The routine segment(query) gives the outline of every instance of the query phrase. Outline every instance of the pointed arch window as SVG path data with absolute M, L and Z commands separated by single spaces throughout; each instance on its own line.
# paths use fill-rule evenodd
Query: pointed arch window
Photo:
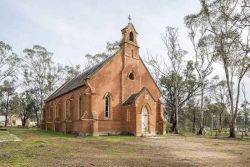
M 71 102 L 72 101 L 68 100 L 66 102 L 66 119 L 69 120 L 71 119 Z
M 133 42 L 134 42 L 134 36 L 133 32 L 130 32 L 129 35 L 129 40 Z
M 105 118 L 110 118 L 111 114 L 110 113 L 110 104 L 111 98 L 109 94 L 107 96 L 106 94 L 105 101 Z
M 79 118 L 82 118 L 83 114 L 83 95 L 80 95 L 79 98 Z
M 50 114 L 50 110 L 49 106 L 47 106 L 45 116 L 46 121 L 49 121 L 49 114 L 50 116 L 49 112 Z
M 52 105 L 50 108 L 49 119 L 51 122 L 53 119 L 54 109 Z

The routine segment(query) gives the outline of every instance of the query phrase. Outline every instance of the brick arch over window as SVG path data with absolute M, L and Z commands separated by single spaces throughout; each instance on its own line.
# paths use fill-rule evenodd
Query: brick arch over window
M 106 97 L 106 96 L 110 96 L 112 101 L 114 100 L 113 95 L 109 92 L 108 92 L 104 94 L 103 99 L 107 98 Z
M 62 112 L 61 114 L 62 110 L 62 100 L 60 100 L 56 103 L 55 114 L 55 118 L 56 120 L 60 120 L 61 116 Z
M 141 114 L 144 107 L 146 107 L 148 112 L 149 112 L 150 115 L 152 115 L 152 109 L 148 103 L 147 103 L 143 105 L 142 106 L 140 111 L 140 115 Z
M 66 120 L 71 120 L 72 118 L 72 100 L 71 99 L 67 99 L 66 102 L 66 107 L 65 105 L 66 109 L 65 107 L 66 115 Z
M 78 118 L 81 119 L 83 115 L 84 111 L 83 112 L 84 108 L 84 104 L 83 106 L 84 100 L 84 96 L 81 92 L 81 94 L 79 94 L 78 99 Z

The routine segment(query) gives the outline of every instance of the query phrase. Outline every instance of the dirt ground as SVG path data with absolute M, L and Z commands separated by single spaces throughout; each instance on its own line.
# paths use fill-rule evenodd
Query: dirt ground
M 140 166 L 138 167 L 147 166 L 220 166 L 226 167 L 227 166 L 250 166 L 250 142 L 223 138 L 224 139 L 215 139 L 200 137 L 164 136 L 153 138 L 147 138 L 119 136 L 85 137 L 78 137 L 71 135 L 66 135 L 59 133 L 48 132 L 35 129 L 15 129 L 10 131 L 24 141 L 16 142 L 0 143 L 0 167 L 11 166 L 83 166 Z

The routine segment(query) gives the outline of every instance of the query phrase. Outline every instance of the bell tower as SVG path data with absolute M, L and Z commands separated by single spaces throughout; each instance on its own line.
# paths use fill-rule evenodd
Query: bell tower
M 132 23 L 131 22 L 131 18 L 129 15 L 129 22 L 127 26 L 121 30 L 122 34 L 122 40 L 120 44 L 121 49 L 122 47 L 123 55 L 133 58 L 138 59 L 139 59 L 139 47 L 137 41 L 137 36 L 138 34 L 135 29 Z

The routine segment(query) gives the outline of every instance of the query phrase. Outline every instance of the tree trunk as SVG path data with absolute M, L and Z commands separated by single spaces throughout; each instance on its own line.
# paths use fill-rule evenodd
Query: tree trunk
M 22 121 L 22 127 L 25 127 L 26 123 L 26 119 L 25 118 L 21 119 Z
M 201 119 L 200 128 L 198 132 L 198 135 L 203 135 L 204 133 L 204 112 L 203 107 L 204 103 L 203 105 L 204 101 L 204 84 L 202 80 L 201 91 L 201 103 L 200 107 L 201 115 Z
M 213 113 L 211 113 L 211 137 L 213 134 L 213 124 L 214 122 L 213 117 Z
M 174 112 L 176 112 L 175 108 L 171 116 L 171 122 L 170 123 L 172 124 L 171 131 L 173 133 L 175 133 L 176 129 L 176 113 Z
M 40 112 L 42 116 L 43 114 L 43 93 L 44 92 L 40 91 Z M 40 127 L 40 121 L 37 109 L 36 112 L 36 114 L 37 126 Z
M 231 114 L 230 127 L 230 132 L 229 137 L 235 138 L 236 137 L 235 130 L 235 124 L 233 120 L 234 120 L 234 102 L 233 98 L 232 85 L 232 81 L 230 82 L 229 74 L 226 56 L 224 55 L 223 59 L 224 73 L 225 71 L 226 80 L 226 84 L 228 89 L 228 93 L 230 102 L 230 110 Z
M 175 97 L 175 124 L 174 133 L 177 134 L 179 133 L 178 127 L 179 129 L 178 124 L 178 118 L 179 114 L 178 111 L 179 113 L 179 108 L 178 103 L 179 105 L 178 98 L 178 85 L 176 80 L 175 84 L 176 90 L 174 95 Z
M 38 112 L 37 109 L 35 113 L 36 115 L 37 126 L 39 127 L 39 119 Z
M 219 128 L 219 133 L 221 133 L 222 129 L 222 116 L 223 110 L 221 113 L 220 111 L 219 118 L 219 127 L 218 130 Z
M 235 129 L 235 125 L 234 121 L 230 123 L 230 132 L 229 137 L 234 138 L 236 137 Z
M 5 117 L 5 122 L 4 126 L 6 127 L 8 122 L 8 115 L 6 110 Z
M 7 93 L 7 99 L 6 103 L 6 107 L 5 111 L 6 109 L 5 114 L 5 128 L 7 126 L 8 120 L 9 106 L 9 93 Z
M 196 127 L 195 129 L 196 119 L 196 112 L 194 108 L 193 115 L 193 128 L 192 126 L 193 133 L 196 133 Z
M 236 137 L 235 126 L 236 128 L 236 122 L 238 111 L 238 105 L 239 101 L 240 89 L 241 78 L 239 78 L 237 86 L 237 93 L 235 106 L 235 110 L 234 111 L 232 107 L 232 109 L 233 113 L 232 111 L 231 122 L 230 133 L 229 137 L 234 138 Z
M 246 136 L 248 136 L 247 132 L 248 133 L 247 127 L 248 129 L 247 124 L 247 118 L 245 118 L 244 123 L 245 135 Z

